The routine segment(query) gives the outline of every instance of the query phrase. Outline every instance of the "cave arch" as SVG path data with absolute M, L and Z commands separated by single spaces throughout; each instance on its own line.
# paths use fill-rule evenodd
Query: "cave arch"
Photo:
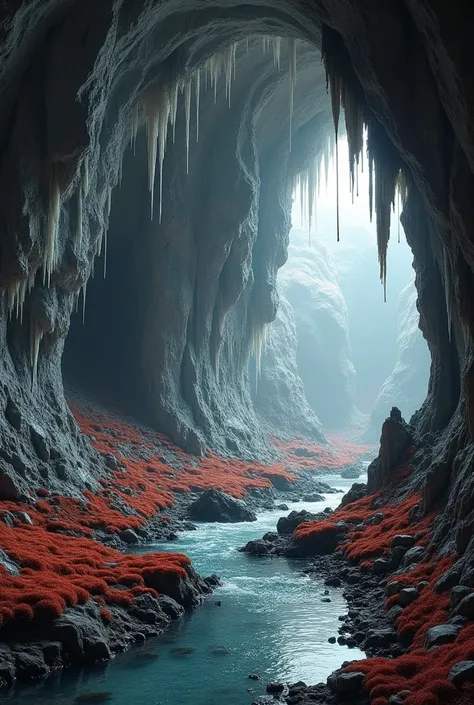
M 178 13 L 174 1 L 152 5 L 133 0 L 95 4 L 92 0 L 80 3 L 26 3 L 2 29 L 0 134 L 3 146 L 0 170 L 2 192 L 10 195 L 5 204 L 1 255 L 2 317 L 4 407 L 12 398 L 30 420 L 42 419 L 46 435 L 52 436 L 53 417 L 68 418 L 57 371 L 75 295 L 88 278 L 97 244 L 107 226 L 110 191 L 116 188 L 136 100 L 167 77 L 188 76 L 199 63 L 227 44 L 251 33 L 303 38 L 320 47 L 322 27 L 331 28 L 333 42 L 326 56 L 331 61 L 331 85 L 350 90 L 377 125 L 380 155 L 404 163 L 411 187 L 405 215 L 414 243 L 423 327 L 434 358 L 429 396 L 416 421 L 421 433 L 437 433 L 452 424 L 437 452 L 447 458 L 472 435 L 472 387 L 470 380 L 472 349 L 470 290 L 473 257 L 471 239 L 473 203 L 466 196 L 473 182 L 472 121 L 459 118 L 470 114 L 471 97 L 466 77 L 470 65 L 469 10 L 455 1 L 457 23 L 464 20 L 460 42 L 452 42 L 450 10 L 437 2 L 428 14 L 420 0 L 384 0 L 369 12 L 363 3 L 346 0 L 240 2 L 222 0 L 216 4 L 181 2 Z M 196 279 L 186 292 L 189 311 L 183 318 L 179 343 L 184 354 L 170 389 L 162 390 L 156 357 L 162 342 L 158 334 L 146 347 L 147 388 L 160 405 L 152 421 L 188 449 L 201 453 L 206 441 L 222 449 L 248 454 L 267 451 L 251 417 L 232 413 L 237 399 L 241 405 L 243 366 L 234 363 L 248 353 L 248 320 L 260 324 L 276 312 L 272 284 L 275 269 L 284 257 L 285 195 L 281 182 L 270 185 L 264 199 L 278 204 L 278 246 L 274 248 L 262 228 L 276 228 L 253 196 L 265 192 L 264 159 L 274 158 L 274 170 L 287 173 L 286 126 L 280 133 L 281 111 L 275 79 L 260 73 L 255 104 L 248 95 L 254 67 L 261 63 L 251 52 L 240 91 L 244 97 L 239 121 L 225 127 L 234 144 L 232 148 L 220 134 L 220 148 L 234 168 L 234 179 L 217 178 L 246 204 L 239 216 L 229 210 L 217 211 L 211 229 L 207 221 L 198 240 L 205 245 L 206 227 L 223 235 L 213 252 L 209 242 L 198 259 L 192 246 L 188 251 L 193 269 L 210 265 L 209 254 L 216 256 L 213 279 L 232 260 L 240 271 L 231 290 L 199 284 L 200 299 L 195 303 Z M 171 169 L 168 182 L 177 185 L 173 208 L 174 227 L 187 246 L 196 241 L 188 222 L 206 186 L 195 177 L 193 188 L 183 186 L 184 154 L 168 152 Z M 313 94 L 303 90 L 295 99 L 295 152 L 298 130 L 314 115 Z M 222 378 L 232 379 L 233 394 L 225 411 L 215 401 L 222 390 L 216 380 L 217 358 Z M 4 418 L 1 430 L 13 446 L 19 441 Z M 23 307 L 24 333 L 17 335 L 18 321 L 8 317 Z M 319 61 L 310 60 L 302 75 L 312 78 Z M 224 311 L 237 294 L 243 310 Z M 180 395 L 183 382 L 192 392 L 184 406 Z M 201 362 L 211 348 L 219 352 L 209 364 Z M 232 329 L 247 331 L 243 341 L 229 334 Z M 218 154 L 212 154 L 215 173 L 230 176 L 217 168 Z M 427 271 L 427 252 L 433 261 L 431 276 Z M 38 373 L 30 375 L 30 352 Z M 163 288 L 176 285 L 169 273 Z M 232 232 L 232 245 L 225 241 L 224 232 Z M 258 309 L 247 316 L 251 299 Z M 186 346 L 191 329 L 196 340 Z M 30 452 L 26 435 L 23 452 Z

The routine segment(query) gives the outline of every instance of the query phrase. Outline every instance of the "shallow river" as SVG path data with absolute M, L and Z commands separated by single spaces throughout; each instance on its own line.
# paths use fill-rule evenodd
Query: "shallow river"
M 341 590 L 329 588 L 330 603 L 321 602 L 325 588 L 321 582 L 305 577 L 301 571 L 305 563 L 278 558 L 258 558 L 237 552 L 236 548 L 275 529 L 278 518 L 287 512 L 275 510 L 259 514 L 257 522 L 230 525 L 200 524 L 197 531 L 181 534 L 178 542 L 150 545 L 150 550 L 171 550 L 186 553 L 202 576 L 217 573 L 224 583 L 203 606 L 186 616 L 164 634 L 115 657 L 109 664 L 79 672 L 68 670 L 42 685 L 19 689 L 17 693 L 1 698 L 17 705 L 62 705 L 85 702 L 81 697 L 89 693 L 108 692 L 107 704 L 112 705 L 249 705 L 255 697 L 265 692 L 265 684 L 270 681 L 304 681 L 311 685 L 324 680 L 342 661 L 365 657 L 361 651 L 327 643 L 330 636 L 337 636 L 338 616 L 348 611 Z M 328 506 L 334 508 L 339 504 L 342 494 L 327 495 L 324 502 L 288 504 L 289 509 L 320 511 Z M 354 481 L 327 476 L 320 479 L 335 487 L 347 490 Z M 259 674 L 261 681 L 248 680 L 249 674 Z

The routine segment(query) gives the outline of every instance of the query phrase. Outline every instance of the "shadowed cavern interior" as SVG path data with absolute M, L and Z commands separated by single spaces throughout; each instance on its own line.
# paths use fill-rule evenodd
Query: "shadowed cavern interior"
M 218 585 L 214 579 L 201 579 L 182 553 L 123 554 L 124 545 L 176 538 L 205 492 L 228 494 L 260 512 L 287 492 L 315 495 L 314 474 L 348 467 L 375 454 L 367 445 L 384 419 L 377 458 L 369 465 L 367 483 L 353 486 L 333 520 L 320 509 L 251 547 L 251 552 L 316 560 L 311 569 L 326 579 L 362 581 L 376 623 L 397 608 L 383 640 L 349 624 L 368 658 L 365 665 L 338 672 L 316 691 L 274 691 L 296 703 L 336 703 L 355 687 L 354 703 L 425 705 L 473 703 L 474 475 L 474 377 L 472 288 L 474 207 L 472 197 L 474 163 L 471 6 L 458 0 L 291 0 L 255 1 L 29 0 L 2 5 L 0 48 L 1 313 L 0 596 L 1 684 L 44 676 L 68 662 L 105 660 L 137 638 L 159 631 L 185 607 L 196 605 Z M 298 320 L 292 320 L 286 297 L 279 302 L 278 274 L 288 259 L 293 194 L 298 183 L 314 193 L 326 161 L 346 132 L 350 165 L 354 189 L 363 166 L 371 176 L 367 203 L 376 224 L 380 277 L 385 282 L 390 221 L 400 197 L 404 232 L 413 255 L 419 324 L 431 357 L 428 393 L 419 410 L 406 422 L 398 410 L 397 386 L 412 383 L 395 375 L 377 397 L 367 431 L 347 439 L 326 432 L 354 419 L 353 396 L 345 396 L 341 410 L 321 420 L 296 368 Z M 316 398 L 337 393 L 315 353 Z M 76 619 L 95 627 L 76 626 L 73 646 L 64 635 Z M 275 321 L 280 337 L 264 347 L 268 327 Z M 258 383 L 258 370 L 270 354 L 275 363 Z M 438 647 L 439 679 L 433 679 L 433 647 Z M 348 588 L 348 605 L 361 598 Z M 60 645 L 49 650 L 36 645 L 46 641 Z

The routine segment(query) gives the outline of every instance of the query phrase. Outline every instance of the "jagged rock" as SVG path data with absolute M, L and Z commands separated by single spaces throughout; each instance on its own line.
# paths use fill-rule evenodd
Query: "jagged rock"
M 415 546 L 407 551 L 404 556 L 401 565 L 402 569 L 403 568 L 416 563 L 420 562 L 423 558 L 425 554 L 425 548 L 420 546 Z
M 313 533 L 303 537 L 293 537 L 293 546 L 288 549 L 286 553 L 288 557 L 299 555 L 315 556 L 320 555 L 326 555 L 334 552 L 337 547 L 344 536 L 347 528 L 341 524 L 336 524 L 326 527 L 316 533 Z
M 347 479 L 358 479 L 363 471 L 362 466 L 358 465 L 353 465 L 348 467 L 341 470 L 340 474 L 342 478 Z
M 136 533 L 132 529 L 128 528 L 129 529 L 122 530 L 119 534 L 120 539 L 126 543 L 131 545 L 140 543 L 139 542 L 139 538 Z
M 400 591 L 399 596 L 399 602 L 402 607 L 406 607 L 413 602 L 419 597 L 419 591 L 415 588 L 405 588 Z
M 397 547 L 402 547 L 408 549 L 412 548 L 415 545 L 416 541 L 414 537 L 409 535 L 397 535 L 392 539 L 391 544 L 391 548 L 392 550 Z
M 197 521 L 212 522 L 225 522 L 230 523 L 235 522 L 256 521 L 257 517 L 243 502 L 232 497 L 216 489 L 205 490 L 189 507 L 188 511 L 190 518 Z
M 387 618 L 391 623 L 395 623 L 398 618 L 403 612 L 403 608 L 398 605 L 396 605 L 390 609 L 386 614 Z
M 452 607 L 456 606 L 466 597 L 471 593 L 471 589 L 469 587 L 460 585 L 456 585 L 451 589 L 450 598 L 450 603 Z
M 268 683 L 266 687 L 266 689 L 267 693 L 272 694 L 278 695 L 282 693 L 285 689 L 285 688 L 284 684 L 278 683 Z
M 392 469 L 396 467 L 400 462 L 407 447 L 413 443 L 413 430 L 404 422 L 398 409 L 392 409 L 391 416 L 386 419 L 382 427 L 382 433 L 380 441 L 380 448 L 378 457 L 369 465 L 368 472 L 367 492 L 371 494 L 381 490 L 388 480 Z
M 20 571 L 20 566 L 16 563 L 0 548 L 0 565 L 6 570 L 8 574 L 14 576 L 19 575 Z
M 24 680 L 28 680 L 41 678 L 49 674 L 50 670 L 45 662 L 43 653 L 40 648 L 31 646 L 25 646 L 23 650 L 15 650 L 14 654 L 15 662 L 15 671 L 17 678 Z
M 426 633 L 424 641 L 424 648 L 429 649 L 433 647 L 454 642 L 461 630 L 460 625 L 447 624 L 441 625 L 430 628 Z
M 362 672 L 352 672 L 348 673 L 342 672 L 330 674 L 327 680 L 327 684 L 331 691 L 341 697 L 356 696 L 362 688 L 365 676 Z
M 453 566 L 452 568 L 441 576 L 435 584 L 434 589 L 434 593 L 442 593 L 448 591 L 459 583 L 461 576 L 461 572 L 458 566 Z
M 452 681 L 455 686 L 459 688 L 466 683 L 470 683 L 474 682 L 474 661 L 462 661 L 464 662 L 459 662 L 452 667 L 448 677 L 450 681 Z
M 306 510 L 298 511 L 293 510 L 288 516 L 279 518 L 277 525 L 277 533 L 287 535 L 292 534 L 299 525 L 300 524 L 305 522 L 314 521 L 321 518 L 321 514 L 314 514 Z
M 364 643 L 364 648 L 367 649 L 378 647 L 376 648 L 385 648 L 389 646 L 397 640 L 397 634 L 391 629 L 379 629 L 377 630 L 373 630 L 368 633 Z
M 473 592 L 462 599 L 455 609 L 455 613 L 470 620 L 474 620 L 474 592 Z
M 172 619 L 177 619 L 181 617 L 184 612 L 184 607 L 179 604 L 173 599 L 166 595 L 159 595 L 157 599 L 158 604 L 160 608 L 166 615 Z
M 363 497 L 367 494 L 367 485 L 363 483 L 354 483 L 349 491 L 342 497 L 341 504 L 342 507 Z
M 390 569 L 390 562 L 385 559 L 381 558 L 375 560 L 373 564 L 373 570 L 374 574 L 379 575 L 383 575 L 388 573 Z

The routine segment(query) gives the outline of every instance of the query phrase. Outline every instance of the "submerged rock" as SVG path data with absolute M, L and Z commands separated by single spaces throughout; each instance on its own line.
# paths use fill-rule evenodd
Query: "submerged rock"
M 256 521 L 256 514 L 247 507 L 245 503 L 230 496 L 216 489 L 210 489 L 204 491 L 188 508 L 189 516 L 195 521 L 232 523 L 237 522 Z

